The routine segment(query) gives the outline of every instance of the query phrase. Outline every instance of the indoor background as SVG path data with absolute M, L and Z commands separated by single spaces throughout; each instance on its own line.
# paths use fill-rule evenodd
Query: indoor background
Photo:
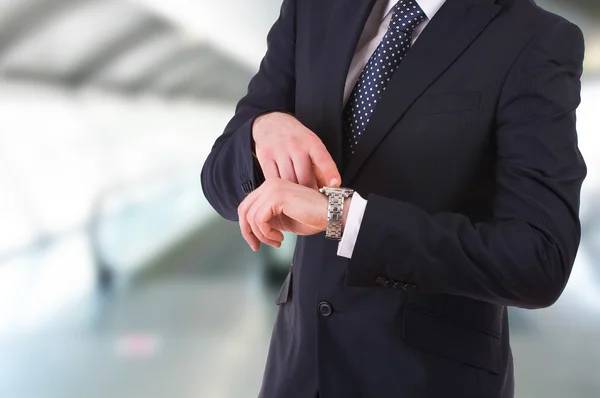
M 259 64 L 266 47 L 265 35 L 279 13 L 280 0 L 0 0 L 0 398 L 193 398 L 250 398 L 258 395 L 275 310 L 274 297 L 290 261 L 294 238 L 289 236 L 283 248 L 252 253 L 241 238 L 236 224 L 219 220 L 202 195 L 199 176 L 203 162 Z M 600 113 L 600 4 L 595 0 L 538 0 L 543 5 L 579 24 L 587 39 L 587 58 L 578 123 L 581 149 L 590 167 L 582 198 L 583 241 L 568 288 L 556 306 L 540 311 L 511 310 L 512 343 L 516 362 L 517 398 L 592 398 L 600 396 L 600 178 Z

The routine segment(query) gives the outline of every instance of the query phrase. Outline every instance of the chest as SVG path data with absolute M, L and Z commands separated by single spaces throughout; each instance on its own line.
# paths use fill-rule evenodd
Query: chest
M 379 193 L 398 198 L 398 192 L 413 193 L 415 197 L 434 196 L 438 193 L 451 197 L 445 188 L 458 190 L 491 178 L 495 153 L 495 116 L 504 81 L 527 36 L 518 29 L 508 30 L 510 18 L 504 17 L 496 18 L 501 8 L 490 5 L 476 9 L 443 7 L 420 35 L 394 74 L 374 112 L 357 150 L 357 154 L 343 171 L 345 182 L 354 186 L 364 186 L 366 190 L 387 189 L 392 191 Z M 320 136 L 334 158 L 338 161 L 343 137 L 342 120 L 344 85 L 364 27 L 369 15 L 369 0 L 326 0 L 302 2 L 298 10 L 296 32 L 296 96 L 295 113 L 299 120 Z

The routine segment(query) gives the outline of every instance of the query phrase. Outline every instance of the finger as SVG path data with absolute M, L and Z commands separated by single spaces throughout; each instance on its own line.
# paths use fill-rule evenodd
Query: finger
M 279 170 L 280 178 L 284 180 L 289 181 L 293 183 L 298 183 L 292 161 L 286 154 L 277 160 L 277 166 Z
M 257 200 L 258 196 L 258 189 L 246 197 L 246 199 L 242 202 L 238 208 L 238 215 L 240 228 L 242 236 L 252 249 L 253 251 L 257 251 L 260 247 L 260 240 L 255 236 L 249 223 L 247 219 L 247 214 L 253 203 Z
M 244 219 L 240 219 L 239 223 L 241 232 L 243 237 L 252 249 L 253 251 L 257 251 L 260 247 L 260 241 L 254 234 L 250 225 L 245 217 Z
M 277 163 L 273 160 L 268 160 L 270 161 L 265 161 L 263 165 L 263 163 L 261 163 L 261 168 L 265 179 L 280 178 L 279 170 L 277 166 Z
M 263 187 L 262 186 L 257 189 L 253 191 L 245 197 L 241 204 L 238 207 L 238 220 L 246 219 L 247 214 L 250 209 L 255 201 L 259 199 Z
M 280 246 L 280 242 L 270 239 L 263 234 L 261 230 L 258 226 L 256 222 L 256 214 L 262 207 L 268 205 L 263 201 L 258 200 L 254 202 L 247 214 L 247 221 L 251 228 L 253 235 L 260 241 L 264 243 L 277 248 Z
M 282 232 L 278 230 L 273 228 L 270 222 L 273 218 L 273 214 L 271 210 L 267 207 L 261 207 L 256 213 L 255 219 L 255 223 L 263 234 L 263 235 L 272 240 L 280 243 L 284 240 L 284 236 Z
M 292 161 L 294 166 L 295 173 L 299 184 L 305 186 L 315 189 L 317 189 L 317 183 L 316 181 L 312 163 L 310 158 L 304 154 L 300 154 L 292 157 Z
M 312 147 L 309 153 L 313 164 L 316 166 L 320 173 L 316 174 L 323 180 L 316 180 L 320 187 L 325 186 L 340 186 L 341 182 L 341 177 L 334 161 L 324 145 L 320 144 Z
M 326 180 L 321 171 L 317 166 L 313 165 L 313 174 L 314 174 L 317 186 L 317 189 L 320 188 L 327 186 L 331 186 L 330 184 L 326 183 Z

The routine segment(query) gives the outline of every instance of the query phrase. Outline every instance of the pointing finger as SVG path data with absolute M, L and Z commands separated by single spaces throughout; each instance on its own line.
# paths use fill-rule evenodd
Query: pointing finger
M 319 145 L 313 146 L 309 154 L 313 163 L 319 171 L 316 174 L 318 178 L 317 182 L 319 187 L 328 186 L 339 186 L 341 183 L 341 177 L 334 161 L 324 145 Z
M 292 157 L 293 162 L 296 176 L 297 176 L 298 182 L 301 185 L 309 187 L 313 189 L 317 189 L 317 184 L 311 160 L 306 154 L 301 155 L 297 155 Z

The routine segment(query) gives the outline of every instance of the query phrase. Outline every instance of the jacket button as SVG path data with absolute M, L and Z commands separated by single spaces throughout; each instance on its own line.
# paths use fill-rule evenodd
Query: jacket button
M 319 302 L 318 308 L 319 314 L 324 317 L 328 317 L 332 315 L 333 311 L 333 307 L 332 306 L 329 302 L 324 301 L 320 303 Z

